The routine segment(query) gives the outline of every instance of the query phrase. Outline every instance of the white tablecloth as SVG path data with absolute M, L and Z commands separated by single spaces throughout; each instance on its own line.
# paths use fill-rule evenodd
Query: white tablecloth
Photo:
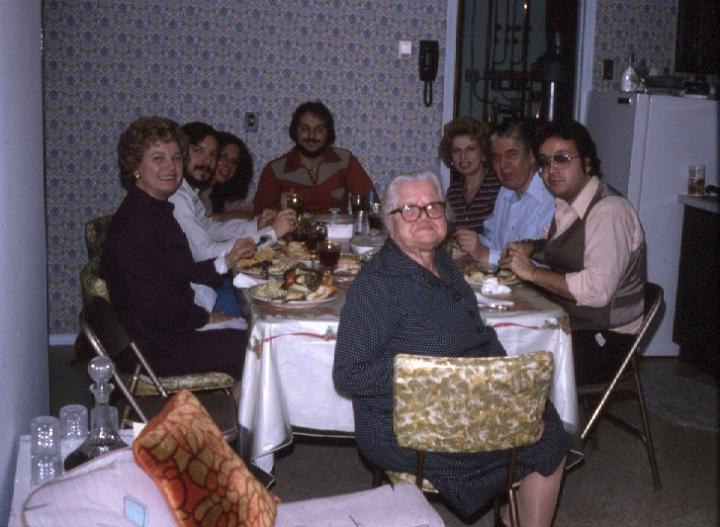
M 331 375 L 339 311 L 343 304 L 341 300 L 312 309 L 284 308 L 257 304 L 253 306 L 253 318 L 249 349 L 246 355 L 242 383 L 242 395 L 239 410 L 239 421 L 244 437 L 243 454 L 261 469 L 270 472 L 274 462 L 273 452 L 292 442 L 293 426 L 328 431 L 353 432 L 354 428 L 351 400 L 335 391 Z M 508 354 L 516 355 L 534 351 L 552 351 L 555 358 L 555 372 L 551 398 L 568 430 L 574 431 L 578 425 L 577 404 L 571 341 L 566 315 L 560 307 L 550 302 L 528 287 L 518 286 L 514 291 L 515 306 L 509 311 L 480 310 L 483 320 L 495 328 Z

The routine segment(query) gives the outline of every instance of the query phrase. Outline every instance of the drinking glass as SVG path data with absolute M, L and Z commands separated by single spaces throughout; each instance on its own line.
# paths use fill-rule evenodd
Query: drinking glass
M 30 426 L 31 430 L 31 485 L 38 485 L 50 480 L 59 475 L 62 471 L 60 424 L 59 420 L 52 416 L 39 416 L 32 419 Z
M 327 240 L 327 225 L 323 222 L 317 222 L 312 225 L 306 243 L 307 248 L 312 254 L 316 254 L 318 244 L 323 242 Z
M 318 244 L 317 251 L 318 253 L 320 266 L 325 270 L 333 271 L 337 265 L 340 255 L 340 246 L 335 242 L 327 240 Z
M 302 198 L 296 193 L 292 191 L 288 198 L 287 202 L 287 206 L 295 211 L 299 217 L 304 207 L 304 202 Z
M 382 231 L 383 225 L 381 211 L 381 204 L 378 202 L 374 202 L 370 204 L 368 219 L 369 232 L 372 236 L 376 236 Z
M 355 215 L 362 210 L 364 210 L 364 205 L 365 205 L 363 197 L 359 194 L 349 193 L 349 200 L 351 212 L 354 216 Z
M 82 442 L 88 434 L 88 413 L 87 409 L 84 405 L 74 404 L 61 406 L 59 413 L 60 428 L 63 440 L 75 441 L 79 440 Z

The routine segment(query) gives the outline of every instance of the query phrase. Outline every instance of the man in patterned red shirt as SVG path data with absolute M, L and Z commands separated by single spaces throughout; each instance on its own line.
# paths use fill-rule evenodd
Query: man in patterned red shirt
M 320 101 L 303 102 L 295 111 L 289 129 L 290 135 L 296 146 L 284 155 L 268 163 L 262 171 L 253 203 L 256 212 L 269 208 L 279 208 L 284 195 L 293 191 L 302 198 L 306 211 L 314 213 L 325 213 L 335 207 L 345 212 L 348 202 L 348 192 L 366 197 L 374 188 L 373 184 L 358 160 L 349 150 L 333 146 L 335 135 L 333 118 L 328 108 Z

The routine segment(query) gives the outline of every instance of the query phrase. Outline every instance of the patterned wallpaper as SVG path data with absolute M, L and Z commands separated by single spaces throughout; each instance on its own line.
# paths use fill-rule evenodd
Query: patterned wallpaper
M 674 63 L 678 0 L 598 0 L 596 18 L 595 52 L 593 68 L 593 86 L 595 90 L 606 91 L 619 89 L 619 82 L 622 73 L 629 63 L 631 51 L 635 53 L 635 65 L 644 58 L 648 68 L 656 68 L 660 74 L 666 67 L 669 73 L 673 74 Z M 602 79 L 602 65 L 604 59 L 612 59 L 614 63 L 614 77 L 612 81 Z
M 50 334 L 76 333 L 80 301 L 78 274 L 86 259 L 82 226 L 87 219 L 114 211 L 124 194 L 118 183 L 114 150 L 119 133 L 137 116 L 156 113 L 181 121 L 202 120 L 239 134 L 253 151 L 257 174 L 265 162 L 292 146 L 286 130 L 293 108 L 306 99 L 322 98 L 336 115 L 337 144 L 351 148 L 380 187 L 396 173 L 429 167 L 437 170 L 436 145 L 442 122 L 442 107 L 438 101 L 429 110 L 422 105 L 422 86 L 416 79 L 417 40 L 438 39 L 444 56 L 447 5 L 443 0 L 396 1 L 392 0 L 44 0 L 46 179 L 48 220 L 49 330 Z M 660 70 L 673 66 L 677 0 L 598 0 L 593 81 L 594 89 L 615 89 L 631 50 Z M 245 112 L 257 112 L 260 132 L 247 134 L 241 126 Z M 413 40 L 413 57 L 403 60 L 397 59 L 397 40 Z M 603 57 L 615 60 L 615 80 L 600 81 Z M 441 60 L 434 101 L 442 100 L 443 65 Z
M 117 178 L 115 147 L 120 131 L 137 116 L 156 113 L 184 122 L 197 119 L 236 133 L 247 142 L 255 158 L 256 176 L 265 163 L 292 146 L 286 131 L 293 109 L 304 100 L 320 98 L 330 107 L 336 119 L 337 145 L 350 147 L 379 186 L 398 173 L 425 168 L 437 170 L 436 147 L 442 123 L 442 58 L 432 108 L 422 105 L 422 85 L 417 79 L 417 48 L 419 39 L 439 39 L 443 57 L 446 31 L 446 2 L 442 0 L 246 0 L 95 0 L 44 0 L 46 177 L 48 218 L 49 334 L 76 333 L 80 299 L 78 274 L 86 258 L 82 228 L 85 220 L 115 211 L 124 194 Z M 259 132 L 245 134 L 242 123 L 245 112 L 257 112 Z M 398 60 L 397 47 L 400 39 L 414 42 L 412 58 Z

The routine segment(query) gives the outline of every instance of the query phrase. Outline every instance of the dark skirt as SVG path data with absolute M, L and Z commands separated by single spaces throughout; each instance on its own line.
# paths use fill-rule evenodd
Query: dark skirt
M 235 329 L 219 329 L 204 331 L 194 331 L 175 336 L 170 346 L 164 347 L 163 351 L 157 351 L 160 346 L 153 347 L 148 343 L 136 338 L 141 351 L 155 372 L 159 376 L 167 376 L 209 372 L 224 372 L 239 380 L 241 378 L 247 341 L 247 331 Z M 125 350 L 117 360 L 117 366 L 121 371 L 132 372 L 136 364 L 134 353 L 130 350 Z
M 427 453 L 425 457 L 424 477 L 430 481 L 452 508 L 465 517 L 470 516 L 492 500 L 504 487 L 506 479 L 506 466 L 509 454 L 505 451 L 483 453 L 461 454 Z M 394 436 L 392 415 L 381 415 L 367 410 L 355 411 L 356 442 L 363 455 L 376 466 L 389 470 L 415 473 L 417 455 L 416 451 L 399 446 Z M 548 477 L 555 471 L 564 458 L 571 444 L 571 437 L 564 429 L 561 421 L 552 403 L 548 401 L 544 415 L 545 425 L 543 434 L 539 442 L 517 449 L 517 461 L 514 476 L 516 481 L 534 472 Z

